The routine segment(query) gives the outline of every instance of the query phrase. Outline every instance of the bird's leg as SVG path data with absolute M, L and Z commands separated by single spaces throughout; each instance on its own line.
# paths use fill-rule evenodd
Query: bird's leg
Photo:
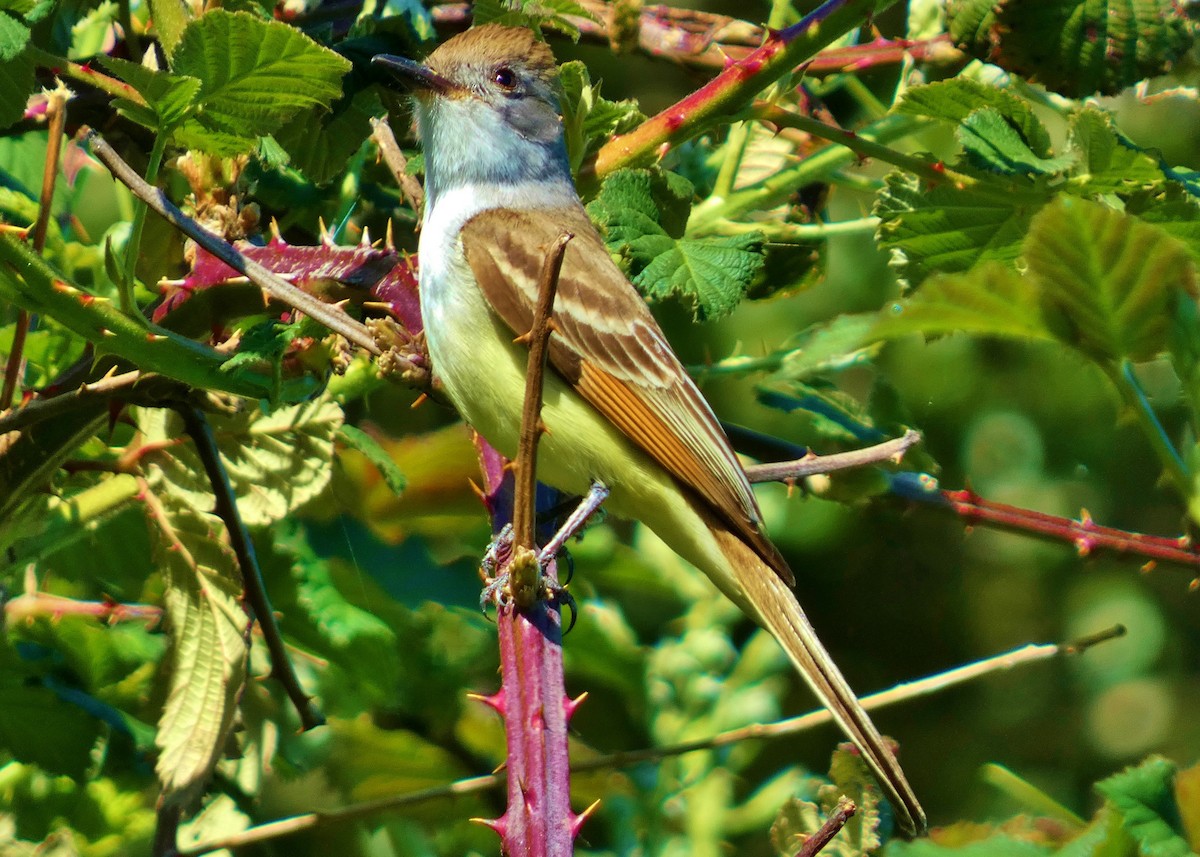
M 499 608 L 510 598 L 506 591 L 510 575 L 502 570 L 510 559 L 513 549 L 513 526 L 507 523 L 488 546 L 481 564 L 480 573 L 485 583 L 480 598 L 480 610 L 486 614 L 487 603 L 495 603 Z
M 488 602 L 503 606 L 512 603 L 523 610 L 538 600 L 556 601 L 570 608 L 572 616 L 568 630 L 575 620 L 574 601 L 567 589 L 545 573 L 546 568 L 557 556 L 567 541 L 579 532 L 590 518 L 601 506 L 610 493 L 608 487 L 597 481 L 592 484 L 585 496 L 546 545 L 536 554 L 514 546 L 514 532 L 511 525 L 506 525 L 487 548 L 481 566 L 481 572 L 486 584 L 481 594 L 480 605 L 485 612 Z
M 609 495 L 610 491 L 602 482 L 594 481 L 580 503 L 567 518 L 554 536 L 539 552 L 539 564 L 544 567 L 548 561 L 556 556 L 566 542 L 580 531 L 589 518 L 597 511 Z

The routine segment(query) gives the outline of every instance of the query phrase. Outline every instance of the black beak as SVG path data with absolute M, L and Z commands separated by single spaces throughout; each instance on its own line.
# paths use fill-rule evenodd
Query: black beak
M 447 94 L 457 88 L 451 81 L 422 64 L 408 59 L 392 55 L 380 54 L 372 57 L 372 64 L 387 69 L 398 82 L 411 89 L 431 91 L 440 94 Z

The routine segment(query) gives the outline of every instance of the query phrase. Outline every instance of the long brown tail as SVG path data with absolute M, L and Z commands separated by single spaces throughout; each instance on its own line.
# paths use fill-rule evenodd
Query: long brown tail
M 897 761 L 820 641 L 791 590 L 762 558 L 737 535 L 719 526 L 709 526 L 742 589 L 748 603 L 741 605 L 776 638 L 799 672 L 845 733 L 857 746 L 894 808 L 899 825 L 910 834 L 923 833 L 926 823 L 924 811 Z

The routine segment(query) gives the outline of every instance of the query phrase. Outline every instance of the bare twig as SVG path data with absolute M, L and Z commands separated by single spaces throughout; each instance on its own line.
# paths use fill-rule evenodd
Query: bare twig
M 347 822 L 422 803 L 485 791 L 501 784 L 505 778 L 503 773 L 458 780 L 452 783 L 402 795 L 360 803 L 337 809 L 299 815 L 255 826 L 244 831 L 180 850 L 180 857 L 194 857 L 220 850 L 238 848 L 271 840 L 318 827 Z
M 349 316 L 340 308 L 322 301 L 290 283 L 251 259 L 247 258 L 221 238 L 182 213 L 161 190 L 150 185 L 121 159 L 114 149 L 94 130 L 84 129 L 80 132 L 88 142 L 93 152 L 118 180 L 124 184 L 151 209 L 167 220 L 220 260 L 245 276 L 272 296 L 315 319 L 373 355 L 378 355 L 381 351 L 365 325 Z
M 407 200 L 419 217 L 422 211 L 424 196 L 423 188 L 418 180 L 407 172 L 407 161 L 397 142 L 389 124 L 385 119 L 372 118 L 370 122 L 372 130 L 372 135 L 388 167 L 395 179 L 403 197 Z
M 530 347 L 517 456 L 515 463 L 515 490 L 513 520 L 514 544 L 532 550 L 535 544 L 535 500 L 537 445 L 545 427 L 541 420 L 544 375 L 549 339 L 554 327 L 551 316 L 558 285 L 558 280 L 567 245 L 574 235 L 565 232 L 547 249 L 539 279 L 538 298 L 530 330 L 517 339 Z
M 224 523 L 241 572 L 246 599 L 262 631 L 270 656 L 272 677 L 279 681 L 296 710 L 305 731 L 325 723 L 325 719 L 301 686 L 288 654 L 273 612 L 252 541 L 237 508 L 235 495 L 210 425 L 201 410 L 190 404 L 183 404 L 176 407 L 195 446 L 216 499 L 215 512 Z
M 1071 543 L 1081 556 L 1087 556 L 1098 549 L 1150 558 L 1144 570 L 1149 571 L 1157 560 L 1185 565 L 1194 570 L 1200 569 L 1200 554 L 1189 536 L 1171 538 L 1141 534 L 1097 524 L 1084 509 L 1078 520 L 1022 508 L 987 500 L 968 489 L 935 491 L 929 499 L 936 505 L 947 506 L 957 515 L 969 523 L 984 523 L 999 528 Z M 1193 588 L 1200 588 L 1200 577 L 1192 582 Z M 913 494 L 905 494 L 905 498 L 913 498 Z
M 151 374 L 144 374 L 136 370 L 118 374 L 109 374 L 96 381 L 82 384 L 74 390 L 49 397 L 33 399 L 21 407 L 0 413 L 0 435 L 15 431 L 45 420 L 57 417 L 76 409 L 83 402 L 90 400 L 103 400 L 127 394 L 137 383 L 159 377 Z
M 647 5 L 640 13 L 637 28 L 637 49 L 648 55 L 669 60 L 693 68 L 722 69 L 731 61 L 741 60 L 762 43 L 768 31 L 758 24 L 714 13 L 662 5 Z M 951 43 L 949 37 L 941 36 L 933 39 L 913 41 L 877 39 L 869 43 L 825 50 L 804 67 L 807 74 L 816 75 L 898 63 L 907 55 L 919 62 L 952 63 L 960 60 L 962 55 Z M 580 31 L 582 39 L 594 43 L 611 44 L 613 35 L 610 3 L 593 0 L 583 0 L 582 5 L 597 17 L 566 16 Z M 431 8 L 434 24 L 444 31 L 456 31 L 467 28 L 472 19 L 472 6 L 467 3 L 443 3 Z
M 857 806 L 850 800 L 843 796 L 839 798 L 838 805 L 818 830 L 807 838 L 795 857 L 814 857 L 824 849 L 844 826 L 849 819 L 857 813 Z
M 43 177 L 37 218 L 33 230 L 33 250 L 40 255 L 44 250 L 57 176 L 65 120 L 68 91 L 61 85 L 48 94 L 47 111 L 49 118 L 48 145 L 44 163 Z M 11 406 L 15 392 L 24 376 L 26 363 L 23 351 L 32 318 L 28 311 L 20 309 L 17 316 L 11 349 L 7 357 L 4 373 L 3 385 L 0 389 L 0 410 L 5 410 Z
M 944 690 L 994 673 L 1032 664 L 1063 655 L 1076 655 L 1097 644 L 1123 635 L 1126 631 L 1121 625 L 1086 638 L 1062 644 L 1032 644 L 921 679 L 903 683 L 860 699 L 863 708 L 870 711 Z M 699 740 L 672 745 L 618 753 L 574 763 L 577 772 L 623 766 L 703 750 L 714 749 L 752 739 L 770 739 L 797 734 L 833 721 L 827 709 L 819 709 L 808 713 L 769 724 L 751 724 Z
M 789 480 L 890 461 L 898 462 L 909 449 L 921 441 L 921 433 L 909 429 L 902 437 L 886 441 L 876 445 L 857 450 L 820 456 L 813 453 L 794 461 L 753 465 L 745 468 L 749 481 L 754 483 Z
M 360 818 L 424 802 L 474 793 L 496 787 L 505 780 L 506 773 L 500 773 L 466 779 L 413 793 L 353 805 L 334 810 L 306 814 L 262 824 L 242 832 L 180 851 L 182 857 L 194 857 L 214 851 L 258 843 L 316 827 Z M 888 690 L 862 698 L 863 707 L 871 710 L 947 689 L 993 673 L 1034 664 L 1061 655 L 1077 655 L 1094 645 L 1122 635 L 1125 629 L 1118 627 L 1063 644 L 1033 644 L 922 679 L 898 685 Z M 830 713 L 823 709 L 771 724 L 754 724 L 694 742 L 607 755 L 573 763 L 576 772 L 622 767 L 699 750 L 707 750 L 755 738 L 769 739 L 796 734 L 831 721 Z

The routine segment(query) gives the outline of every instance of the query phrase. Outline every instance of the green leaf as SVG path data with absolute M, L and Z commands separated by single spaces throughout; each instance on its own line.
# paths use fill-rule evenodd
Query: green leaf
M 1145 222 L 1154 224 L 1187 246 L 1194 260 L 1200 265 L 1200 200 L 1174 182 L 1163 188 L 1137 193 L 1127 200 L 1125 209 L 1126 213 L 1134 215 Z
M 1138 767 L 1131 768 L 1097 783 L 1096 788 L 1115 808 L 1120 815 L 1124 828 L 1136 840 L 1139 855 L 1146 857 L 1185 857 L 1194 853 L 1181 834 L 1181 824 L 1173 786 L 1175 771 L 1174 764 L 1160 757 L 1152 757 Z
M 169 694 L 158 724 L 156 743 L 160 750 L 156 770 L 168 804 L 186 804 L 198 795 L 222 755 L 232 728 L 246 677 L 250 621 L 242 605 L 240 577 L 235 557 L 222 537 L 223 525 L 219 519 L 164 495 L 155 518 L 156 560 L 164 576 L 164 601 L 172 646 Z M 151 482 L 157 492 L 168 480 L 154 464 L 150 466 Z
M 991 260 L 1015 262 L 1020 252 L 1020 245 L 1037 206 L 1008 200 L 999 195 L 959 189 L 942 184 L 930 188 L 910 174 L 896 171 L 886 177 L 885 187 L 877 199 L 873 212 L 882 219 L 877 234 L 878 245 L 892 253 L 891 264 L 901 282 L 914 288 L 932 274 L 966 271 L 980 262 Z
M 783 357 L 774 378 L 804 380 L 825 372 L 842 370 L 869 361 L 879 349 L 878 336 L 874 334 L 879 317 L 874 313 L 840 315 L 831 321 L 810 327 L 789 343 L 789 350 Z
M 23 53 L 7 61 L 0 61 L 0 131 L 8 127 L 20 120 L 23 116 L 28 96 L 33 92 L 35 84 L 35 65 L 29 57 Z
M 1079 153 L 1079 159 L 1070 171 L 1072 187 L 1082 194 L 1128 193 L 1144 189 L 1148 185 L 1156 185 L 1166 180 L 1161 168 L 1155 159 L 1133 145 L 1117 131 L 1111 114 L 1090 106 L 1079 109 L 1070 116 L 1069 148 Z
M 149 0 L 150 13 L 154 31 L 158 36 L 169 59 L 172 58 L 187 26 L 193 16 L 185 0 Z
M 927 337 L 946 335 L 957 332 L 1029 340 L 1048 340 L 1054 337 L 1042 318 L 1041 295 L 1035 283 L 1005 265 L 990 261 L 966 273 L 933 276 L 911 299 L 894 304 L 878 322 L 871 333 L 876 337 L 884 339 L 919 333 Z
M 971 111 L 956 128 L 956 137 L 962 145 L 970 162 L 979 168 L 998 173 L 1040 175 L 1061 172 L 1076 159 L 1069 153 L 1053 157 L 1040 157 L 1031 147 L 1018 128 L 1006 117 L 995 109 L 989 107 Z
M 698 320 L 724 317 L 737 307 L 763 268 L 765 261 L 763 250 L 764 239 L 761 233 L 753 232 L 720 238 L 678 239 L 673 248 L 659 254 L 633 281 L 651 300 L 677 296 L 692 305 L 694 314 Z
M 991 86 L 966 78 L 955 78 L 950 80 L 912 87 L 906 90 L 896 108 L 896 112 L 928 117 L 941 120 L 957 126 L 978 110 L 986 110 L 1002 117 L 1036 157 L 1043 158 L 1050 156 L 1051 141 L 1046 128 L 1034 113 L 1031 105 L 1010 91 Z
M 379 471 L 385 482 L 395 495 L 399 496 L 404 492 L 407 482 L 405 476 L 385 449 L 370 435 L 355 426 L 344 424 L 338 430 L 339 436 L 346 444 L 366 457 Z
M 592 84 L 587 67 L 580 61 L 563 63 L 558 72 L 563 94 L 561 100 L 564 128 L 571 167 L 573 172 L 614 135 L 627 132 L 646 119 L 635 100 L 611 101 L 600 96 L 600 83 Z
M 266 21 L 246 12 L 232 13 L 217 9 L 188 24 L 173 57 L 173 72 L 202 81 L 196 115 L 181 127 L 181 139 L 188 144 L 203 147 L 216 154 L 233 155 L 253 149 L 259 137 L 276 133 L 288 119 L 303 109 L 319 106 L 327 108 L 341 95 L 341 78 L 351 69 L 348 61 L 282 22 Z
M 682 238 L 693 193 L 691 183 L 676 174 L 646 170 L 621 170 L 605 180 L 596 198 L 586 207 L 611 252 L 625 263 L 633 283 L 650 299 L 678 296 L 690 304 L 697 318 L 721 317 L 737 306 L 762 270 L 764 264 L 763 237 L 757 233 L 728 237 L 697 239 Z
M 1149 360 L 1166 349 L 1174 302 L 1182 295 L 1196 292 L 1195 266 L 1185 247 L 1161 229 L 1097 203 L 1064 197 L 1045 207 L 1033 220 L 1022 251 L 1029 275 L 1056 316 L 1049 321 L 1061 324 L 1059 338 L 1102 360 Z
M 153 70 L 142 65 L 110 57 L 100 57 L 98 62 L 140 93 L 148 104 L 154 121 L 146 122 L 145 108 L 126 99 L 117 102 L 118 110 L 134 121 L 152 128 L 164 130 L 171 128 L 183 120 L 193 110 L 202 83 L 198 78 Z
M 997 6 L 996 21 L 997 45 L 984 59 L 1039 82 L 1051 90 L 1073 98 L 1097 93 L 1113 94 L 1143 79 L 1165 73 L 1188 50 L 1193 38 L 1183 9 L 1173 0 L 1056 0 L 1010 0 Z
M 345 172 L 347 163 L 370 134 L 370 120 L 384 111 L 375 91 L 361 90 L 351 99 L 342 99 L 332 111 L 322 108 L 314 108 L 300 112 L 279 130 L 276 139 L 290 157 L 289 167 L 304 173 L 309 180 L 319 185 L 326 183 Z
M 18 57 L 24 50 L 30 38 L 30 29 L 10 15 L 0 12 L 0 63 L 8 62 Z
M 212 415 L 210 419 L 244 522 L 251 527 L 272 525 L 323 493 L 330 480 L 334 437 L 343 419 L 342 410 L 326 394 L 308 403 L 281 408 L 268 415 L 253 407 L 232 415 Z M 196 509 L 214 509 L 214 499 L 202 464 L 192 444 L 186 441 L 147 455 L 162 470 L 173 496 Z M 181 428 L 175 415 L 160 409 L 138 409 L 136 416 L 137 424 L 150 441 L 169 441 L 181 437 Z

